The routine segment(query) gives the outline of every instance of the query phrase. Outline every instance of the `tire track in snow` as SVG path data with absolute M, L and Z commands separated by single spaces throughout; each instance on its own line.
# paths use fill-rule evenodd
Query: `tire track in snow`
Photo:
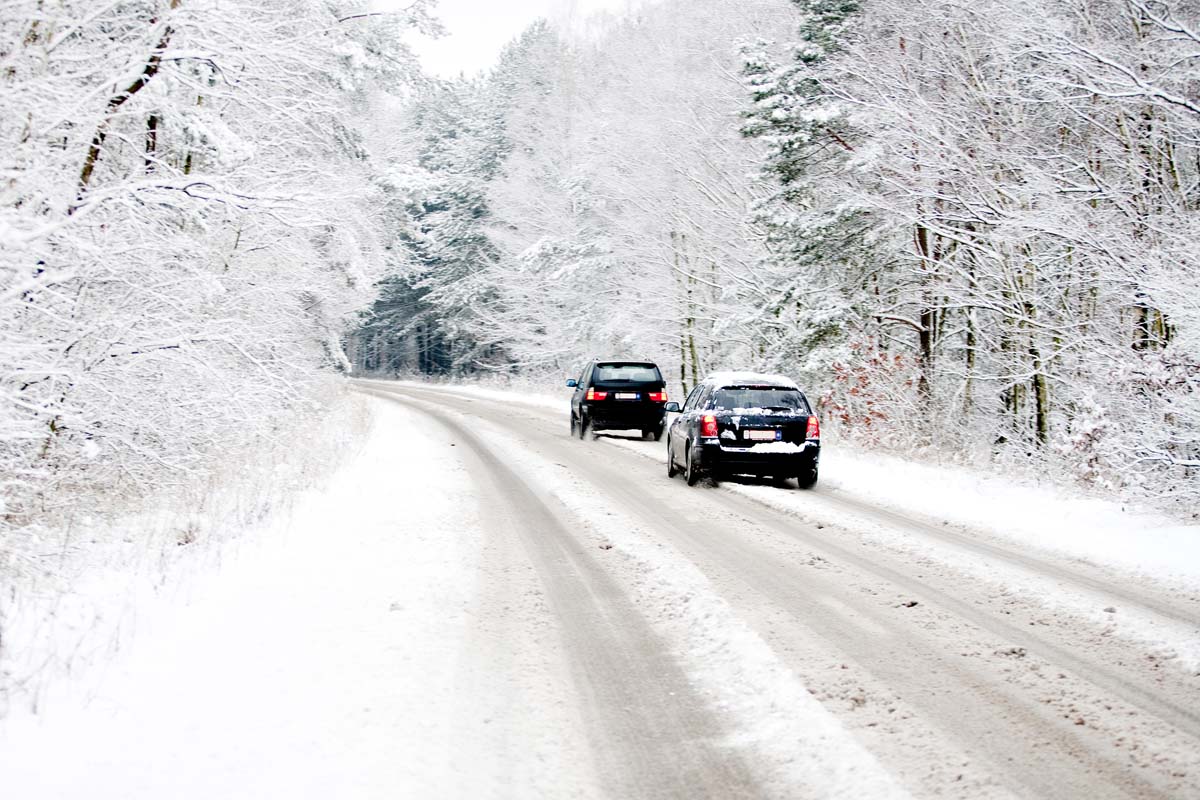
M 1151 621 L 1156 617 L 1175 630 L 1172 638 L 1200 641 L 1200 604 L 1167 595 L 1156 585 L 1142 585 L 1135 592 L 1118 582 L 1119 577 L 1105 568 L 1082 565 L 1073 568 L 1022 550 L 1018 546 L 995 541 L 993 536 L 984 532 L 958 533 L 920 518 L 879 505 L 837 489 L 819 486 L 805 493 L 805 499 L 817 505 L 825 505 L 839 512 L 852 514 L 885 529 L 902 531 L 978 557 L 1001 563 L 1016 570 L 1075 587 L 1097 598 L 1096 608 L 1114 606 L 1123 611 L 1129 611 Z M 521 404 L 521 410 L 553 427 L 560 421 L 553 412 L 541 406 Z M 467 402 L 477 402 L 474 397 L 446 388 L 404 385 L 405 389 L 436 392 L 441 396 L 451 396 Z M 794 514 L 796 509 L 743 494 L 743 499 L 784 514 Z M 644 457 L 649 456 L 637 441 L 611 440 L 611 444 Z
M 367 389 L 367 393 L 408 406 L 433 418 L 468 446 L 478 463 L 473 476 L 495 504 L 495 511 L 517 530 L 556 615 L 573 670 L 597 764 L 596 774 L 608 796 L 650 798 L 747 798 L 764 796 L 734 748 L 720 744 L 724 732 L 692 688 L 682 669 L 619 586 L 583 548 L 564 519 L 480 440 L 477 436 L 450 416 L 389 392 Z
M 1075 584 L 1096 594 L 1118 601 L 1119 605 L 1141 608 L 1168 620 L 1193 627 L 1200 633 L 1200 611 L 1184 607 L 1170 599 L 1151 597 L 1144 593 L 1134 594 L 1108 580 L 1088 575 L 1080 570 L 1067 568 L 1013 549 L 939 527 L 915 517 L 864 501 L 840 491 L 825 488 L 814 493 L 822 501 L 851 512 L 875 518 L 883 524 L 937 540 L 991 559 L 1007 562 L 1015 566 L 1067 583 Z
M 771 510 L 769 506 L 734 493 L 709 493 L 706 500 L 713 500 L 779 535 L 803 541 L 806 546 L 826 553 L 832 558 L 892 584 L 1005 641 L 1072 671 L 1075 675 L 1138 708 L 1147 711 L 1195 739 L 1200 731 L 1200 719 L 1193 706 L 1144 688 L 1101 665 L 1075 655 L 1020 628 L 904 574 L 837 545 L 830 536 L 804 530 L 795 520 Z M 1090 767 L 1064 782 L 1062 775 L 1034 781 L 1023 788 L 1051 797 L 1055 787 L 1073 786 L 1080 792 L 1095 796 L 1170 796 L 1170 792 L 1138 779 L 1107 758 L 1092 758 Z M 516 430 L 510 409 L 497 409 L 494 404 L 476 403 L 460 395 L 432 390 L 415 390 L 445 400 L 452 397 L 464 413 L 475 414 Z M 607 490 L 629 478 L 604 460 L 578 459 L 574 469 L 588 474 Z M 637 505 L 640 513 L 669 530 L 673 521 L 645 500 L 638 491 L 625 491 L 621 500 Z M 796 576 L 782 573 L 774 579 L 778 595 L 786 594 L 790 582 L 794 586 Z M 876 669 L 891 679 L 904 679 L 887 662 L 875 661 Z M 1046 764 L 1046 750 L 1029 758 L 1030 763 Z M 560 448 L 568 442 L 549 431 L 542 436 L 555 441 Z M 727 562 L 738 558 L 736 551 L 726 550 L 721 558 Z M 860 652 L 855 656 L 871 662 L 870 652 Z M 810 605 L 806 614 L 811 617 L 821 610 Z M 1094 768 L 1098 774 L 1089 780 L 1086 773 Z M 956 712 L 952 701 L 943 711 Z M 1062 754 L 1070 761 L 1072 747 Z M 770 584 L 770 580 L 759 580 L 760 586 Z M 1035 741 L 1032 746 L 1041 748 L 1044 743 Z M 977 685 L 976 690 L 984 692 L 986 687 Z

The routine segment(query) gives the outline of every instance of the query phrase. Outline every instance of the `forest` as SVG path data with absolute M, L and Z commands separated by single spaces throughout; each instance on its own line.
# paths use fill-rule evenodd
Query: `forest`
M 386 188 L 368 152 L 373 106 L 408 90 L 421 73 L 403 38 L 412 31 L 437 29 L 424 1 L 388 18 L 368 16 L 369 4 L 304 0 L 2 0 L 0 8 L 0 582 L 0 646 L 23 604 L 45 599 L 64 620 L 57 593 L 77 581 L 77 568 L 91 562 L 120 566 L 114 547 L 151 553 L 146 531 L 88 532 L 89 520 L 145 512 L 186 517 L 210 505 L 219 489 L 276 466 L 259 456 L 309 430 L 337 395 L 337 378 L 348 366 L 340 343 L 344 331 L 388 270 L 392 223 L 381 200 Z M 178 532 L 178 545 L 197 538 L 191 528 Z
M 15 798 L 789 798 L 1200 798 L 1200 0 L 0 0 L 0 795 Z M 441 78 L 429 41 L 464 34 L 474 24 L 512 13 L 489 68 Z M 609 382 L 568 390 L 588 359 L 656 361 L 667 381 Z M 697 393 L 685 413 L 669 404 L 724 369 L 783 374 L 776 391 Z
M 1200 8 L 1180 0 L 995 0 L 660 0 L 568 32 L 539 21 L 510 44 L 491 71 L 447 81 L 423 73 L 407 42 L 439 31 L 435 1 L 419 0 L 394 13 L 343 0 L 2 0 L 0 22 L 0 556 L 6 574 L 40 574 L 54 522 L 168 495 L 195 496 L 270 442 L 286 442 L 330 406 L 344 374 L 559 382 L 592 355 L 655 358 L 683 392 L 715 368 L 767 369 L 792 375 L 816 401 L 827 428 L 848 443 L 1063 481 L 1188 512 L 1200 497 Z
M 1152 0 L 1000 0 L 988 3 L 876 0 L 662 0 L 574 37 L 541 23 L 530 28 L 486 75 L 422 84 L 395 112 L 390 143 L 396 208 L 401 214 L 398 264 L 380 284 L 380 295 L 346 343 L 355 368 L 367 374 L 561 379 L 592 355 L 655 358 L 684 392 L 709 370 L 732 368 L 776 370 L 797 378 L 848 442 L 1080 483 L 1093 489 L 1193 509 L 1200 496 L 1200 302 L 1196 263 L 1200 250 L 1200 12 L 1193 4 Z

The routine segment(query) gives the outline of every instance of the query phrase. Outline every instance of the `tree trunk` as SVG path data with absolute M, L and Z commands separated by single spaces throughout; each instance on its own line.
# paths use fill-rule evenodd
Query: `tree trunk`
M 1035 405 L 1035 425 L 1037 442 L 1041 446 L 1045 446 L 1048 440 L 1049 418 L 1049 402 L 1047 378 L 1043 371 L 1043 366 L 1040 353 L 1036 346 L 1031 346 L 1030 353 L 1032 357 L 1035 371 L 1032 380 Z
M 919 311 L 918 350 L 918 392 L 922 401 L 927 402 L 931 399 L 931 377 L 933 368 L 934 350 L 935 312 L 930 301 L 928 282 L 926 278 L 926 284 L 920 288 L 921 307 Z M 917 253 L 920 259 L 920 270 L 923 276 L 930 272 L 932 254 L 929 229 L 919 223 L 914 230 L 914 237 Z
M 164 52 L 169 44 L 173 31 L 169 25 L 164 28 L 157 44 L 147 59 L 142 71 L 134 81 L 109 99 L 104 113 L 95 131 L 81 170 L 77 188 L 80 198 L 88 188 L 101 155 L 109 124 L 119 109 L 153 79 L 160 69 Z M 169 9 L 174 10 L 178 8 L 183 0 L 169 0 Z M 158 25 L 159 19 L 151 19 L 151 25 Z M 74 206 L 68 212 L 73 213 L 78 206 Z
M 148 174 L 154 171 L 154 167 L 157 155 L 158 143 L 158 132 L 160 121 L 160 117 L 156 114 L 150 114 L 147 120 L 145 152 L 145 167 Z

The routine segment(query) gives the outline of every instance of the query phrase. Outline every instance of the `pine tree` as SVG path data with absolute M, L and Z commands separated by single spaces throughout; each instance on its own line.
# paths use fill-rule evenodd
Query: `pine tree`
M 389 206 L 399 232 L 394 243 L 393 272 L 379 285 L 380 295 L 353 336 L 360 370 L 398 373 L 407 371 L 438 375 L 474 371 L 488 364 L 504 362 L 498 349 L 474 336 L 477 320 L 493 312 L 495 294 L 478 276 L 497 255 L 486 231 L 490 216 L 486 195 L 487 184 L 496 174 L 508 149 L 494 92 L 483 80 L 459 80 L 450 82 L 429 81 L 408 107 L 401 127 L 397 132 L 402 160 L 388 186 L 393 199 Z
M 875 223 L 869 210 L 853 204 L 845 175 L 862 135 L 855 129 L 840 102 L 823 81 L 822 68 L 839 52 L 843 38 L 862 11 L 859 1 L 792 0 L 800 13 L 796 41 L 782 54 L 768 41 L 744 49 L 743 79 L 750 91 L 751 105 L 744 115 L 743 136 L 765 142 L 768 148 L 762 169 L 777 189 L 757 207 L 757 219 L 766 231 L 770 255 L 766 263 L 774 295 L 749 325 L 760 333 L 759 347 L 770 367 L 798 371 L 810 386 L 829 386 L 829 377 L 853 357 L 850 350 L 871 349 L 877 333 L 872 326 L 872 278 L 881 268 L 887 253 L 872 234 Z

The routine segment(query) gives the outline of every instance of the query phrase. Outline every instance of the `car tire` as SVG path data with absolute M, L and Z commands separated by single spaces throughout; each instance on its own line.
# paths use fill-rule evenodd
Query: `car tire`
M 579 423 L 577 433 L 580 440 L 585 440 L 588 436 L 590 426 L 587 417 L 581 414 L 579 419 Z
M 814 487 L 818 480 L 818 469 L 814 468 L 805 472 L 801 473 L 797 480 L 800 489 L 810 489 Z
M 665 431 L 665 424 L 651 431 L 651 437 L 655 442 L 660 441 Z
M 672 479 L 679 473 L 674 460 L 670 438 L 668 435 L 667 446 L 667 478 Z
M 685 450 L 685 479 L 688 486 L 695 486 L 698 482 L 700 478 L 700 472 L 693 456 L 691 447 L 689 444 Z
M 571 437 L 575 437 L 577 434 L 577 422 L 575 414 L 572 412 L 570 415 L 570 433 Z

